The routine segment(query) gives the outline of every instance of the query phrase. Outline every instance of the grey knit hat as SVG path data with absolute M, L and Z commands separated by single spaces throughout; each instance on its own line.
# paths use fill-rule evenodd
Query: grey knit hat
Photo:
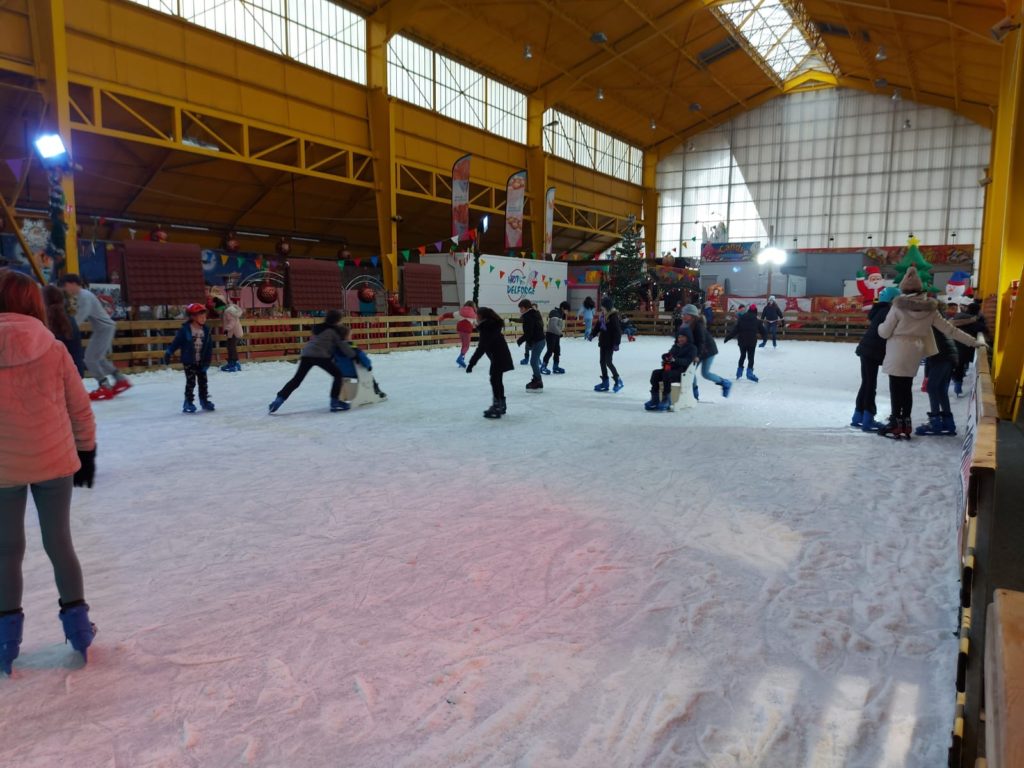
M 692 304 L 687 304 L 682 308 L 681 313 L 684 315 L 688 315 L 698 317 L 700 313 L 696 306 Z

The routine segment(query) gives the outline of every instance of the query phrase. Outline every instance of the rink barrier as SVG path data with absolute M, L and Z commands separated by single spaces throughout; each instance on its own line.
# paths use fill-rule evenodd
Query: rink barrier
M 370 353 L 386 353 L 400 349 L 453 347 L 459 344 L 455 323 L 449 320 L 438 323 L 436 316 L 420 315 L 396 315 L 398 316 L 350 317 L 344 321 L 351 327 L 353 342 Z M 245 337 L 238 347 L 240 362 L 296 360 L 313 326 L 322 320 L 314 317 L 244 318 Z M 119 320 L 111 358 L 123 371 L 131 373 L 161 367 L 164 349 L 171 343 L 183 320 Z M 799 315 L 778 332 L 780 340 L 796 338 L 814 340 L 848 341 L 859 338 L 866 326 L 865 318 L 855 315 Z M 674 327 L 671 313 L 626 313 L 641 335 L 668 337 Z M 219 318 L 206 323 L 215 333 L 214 362 L 219 365 L 227 360 Z M 506 318 L 505 337 L 514 343 L 522 327 L 511 319 L 519 315 L 509 314 Z M 583 323 L 572 315 L 566 322 L 566 338 L 582 336 Z M 712 324 L 712 331 L 720 338 L 724 333 L 724 317 L 718 317 Z M 83 328 L 83 343 L 88 344 L 88 323 Z
M 985 656 L 987 613 L 985 606 L 987 585 L 977 576 L 984 570 L 984 563 L 979 563 L 977 554 L 979 527 L 986 525 L 994 513 L 994 486 L 996 466 L 996 405 L 987 357 L 984 353 L 978 353 L 965 383 L 970 394 L 967 423 L 964 427 L 961 463 L 961 503 L 958 538 L 958 552 L 960 560 L 960 611 L 955 686 L 955 711 L 947 763 L 950 768 L 973 768 L 984 753 L 985 734 L 995 726 L 985 707 L 985 678 L 996 670 L 988 668 L 989 663 Z

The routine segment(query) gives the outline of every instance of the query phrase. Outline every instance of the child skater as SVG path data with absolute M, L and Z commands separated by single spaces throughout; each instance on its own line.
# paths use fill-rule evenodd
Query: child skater
M 671 406 L 671 384 L 681 380 L 682 375 L 694 361 L 698 351 L 692 340 L 690 329 L 683 323 L 677 332 L 676 341 L 667 353 L 662 355 L 662 366 L 652 371 L 650 379 L 651 387 L 651 399 L 643 405 L 647 411 L 667 411 Z
M 358 379 L 357 364 L 361 366 L 368 372 L 372 372 L 373 368 L 371 360 L 365 352 L 351 343 L 351 329 L 347 326 L 341 324 L 338 328 L 338 333 L 342 340 L 341 344 L 333 357 L 334 362 L 345 377 L 352 379 Z M 379 387 L 375 377 L 371 377 L 374 393 L 380 401 L 387 400 L 387 395 Z M 349 410 L 350 404 L 343 401 L 343 410 Z
M 460 353 L 455 361 L 459 367 L 466 368 L 465 356 L 470 347 L 473 328 L 473 324 L 477 317 L 475 301 L 469 300 L 458 311 L 458 320 L 456 328 L 461 344 Z M 455 313 L 444 313 L 438 318 L 438 322 L 455 318 Z
M 330 393 L 330 411 L 335 412 L 347 410 L 347 405 L 340 400 L 340 393 L 343 382 L 343 376 L 341 371 L 332 359 L 335 352 L 340 352 L 348 357 L 355 357 L 355 354 L 342 335 L 345 329 L 341 327 L 342 313 L 338 310 L 332 309 L 327 312 L 323 322 L 312 327 L 312 335 L 301 351 L 298 369 L 295 374 L 278 393 L 268 407 L 270 414 L 275 413 L 288 398 L 301 384 L 312 367 L 319 367 L 333 377 Z
M 866 432 L 876 432 L 885 425 L 874 419 L 877 412 L 876 397 L 878 371 L 884 360 L 887 341 L 878 334 L 878 328 L 885 319 L 891 308 L 891 302 L 900 292 L 894 285 L 881 290 L 877 302 L 873 304 L 868 314 L 869 326 L 863 335 L 855 351 L 860 358 L 861 376 L 861 384 L 857 394 L 855 406 L 850 426 Z
M 608 372 L 610 368 L 614 381 L 613 391 L 618 392 L 623 388 L 624 384 L 612 362 L 614 353 L 620 346 L 622 334 L 622 328 L 618 311 L 614 307 L 612 297 L 605 297 L 601 303 L 603 310 L 599 320 L 597 332 L 600 356 L 601 382 L 594 387 L 594 391 L 605 392 L 609 391 L 609 381 Z
M 471 373 L 476 364 L 485 353 L 490 360 L 490 378 L 493 400 L 491 407 L 482 413 L 485 418 L 496 419 L 507 413 L 504 388 L 502 379 L 505 372 L 511 371 L 515 368 L 510 350 L 503 334 L 504 323 L 494 310 L 488 307 L 481 307 L 478 311 L 478 345 L 466 368 L 466 373 Z
M 758 317 L 756 305 L 748 305 L 746 312 L 737 317 L 735 325 L 726 335 L 725 342 L 737 337 L 740 353 L 736 377 L 739 380 L 744 374 L 744 362 L 747 361 L 746 378 L 756 383 L 760 379 L 753 373 L 755 351 L 758 333 L 764 341 L 767 341 L 767 333 L 764 325 Z
M 241 320 L 243 309 L 234 303 L 227 303 L 217 297 L 214 304 L 222 319 L 222 328 L 225 338 L 227 353 L 227 364 L 219 369 L 225 372 L 238 372 L 242 370 L 238 360 L 237 348 L 239 340 L 243 338 L 244 332 Z
M 205 326 L 207 318 L 207 309 L 203 304 L 193 303 L 186 307 L 188 321 L 183 324 L 166 350 L 164 356 L 164 364 L 168 365 L 174 352 L 180 349 L 183 368 L 186 376 L 185 397 L 182 409 L 184 413 L 195 413 L 197 409 L 194 403 L 194 390 L 198 381 L 200 406 L 206 411 L 214 411 L 215 407 L 208 397 L 207 372 L 212 356 L 212 333 Z
M 584 325 L 584 338 L 589 341 L 592 337 L 592 327 L 593 319 L 595 314 L 596 304 L 591 296 L 586 296 L 583 301 L 581 308 L 578 313 L 578 317 L 582 318 Z
M 517 340 L 517 345 L 524 345 L 525 356 L 532 368 L 532 380 L 525 386 L 528 391 L 539 391 L 543 389 L 543 382 L 541 376 L 541 358 L 545 343 L 545 334 L 543 318 L 535 305 L 529 299 L 522 299 L 519 303 L 520 316 L 519 320 L 523 326 L 523 333 Z
M 565 370 L 559 366 L 560 354 L 560 341 L 564 333 L 564 328 L 567 314 L 570 310 L 569 302 L 563 302 L 557 307 L 552 309 L 549 313 L 546 334 L 546 348 L 541 369 L 541 374 L 564 374 Z M 547 366 L 553 356 L 554 362 L 554 368 L 549 370 Z

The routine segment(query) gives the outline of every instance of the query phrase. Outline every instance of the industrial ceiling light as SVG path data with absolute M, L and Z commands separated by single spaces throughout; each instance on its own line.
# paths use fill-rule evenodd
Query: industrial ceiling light
M 688 109 L 692 112 L 698 112 L 702 109 L 701 105 L 697 102 L 691 102 Z
M 599 31 L 592 33 L 590 40 L 593 43 L 598 44 L 602 44 L 606 43 L 608 39 L 606 33 Z
M 893 102 L 897 102 L 901 100 L 901 94 L 898 88 L 894 90 L 891 99 Z
M 654 118 L 651 118 L 650 123 L 649 125 L 651 130 L 655 130 L 657 126 L 656 127 L 656 122 Z
M 38 137 L 34 142 L 37 150 L 44 161 L 55 163 L 62 161 L 67 155 L 67 150 L 60 135 L 56 134 L 45 134 Z
M 905 129 L 909 129 L 913 126 L 910 119 L 905 119 L 903 123 L 903 128 Z
M 533 58 L 532 48 L 530 44 L 525 44 L 523 54 L 523 59 L 529 60 Z
M 875 55 L 875 60 L 879 62 L 883 62 L 887 60 L 888 56 L 884 45 L 880 45 Z
M 596 98 L 599 102 L 604 100 L 604 93 L 603 89 L 604 88 L 598 87 L 596 91 Z
M 874 80 L 874 86 L 879 89 L 884 88 L 889 84 L 886 78 L 880 77 Z

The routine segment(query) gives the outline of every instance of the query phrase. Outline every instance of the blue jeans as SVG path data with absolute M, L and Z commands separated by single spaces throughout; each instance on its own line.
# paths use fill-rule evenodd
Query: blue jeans
M 925 374 L 927 378 L 927 392 L 930 404 L 930 413 L 936 415 L 951 413 L 948 391 L 952 375 L 952 362 L 948 360 L 936 360 L 932 358 L 927 358 L 925 366 Z
M 721 384 L 723 379 L 711 371 L 711 367 L 716 356 L 713 355 L 702 360 L 700 366 L 700 373 L 703 378 L 711 381 L 716 384 Z M 695 387 L 696 385 L 696 377 L 695 379 Z
M 777 343 L 777 333 L 778 321 L 769 321 L 767 324 L 767 330 L 774 347 Z
M 531 367 L 535 378 L 541 378 L 541 360 L 546 344 L 545 340 L 540 340 L 527 348 Z

